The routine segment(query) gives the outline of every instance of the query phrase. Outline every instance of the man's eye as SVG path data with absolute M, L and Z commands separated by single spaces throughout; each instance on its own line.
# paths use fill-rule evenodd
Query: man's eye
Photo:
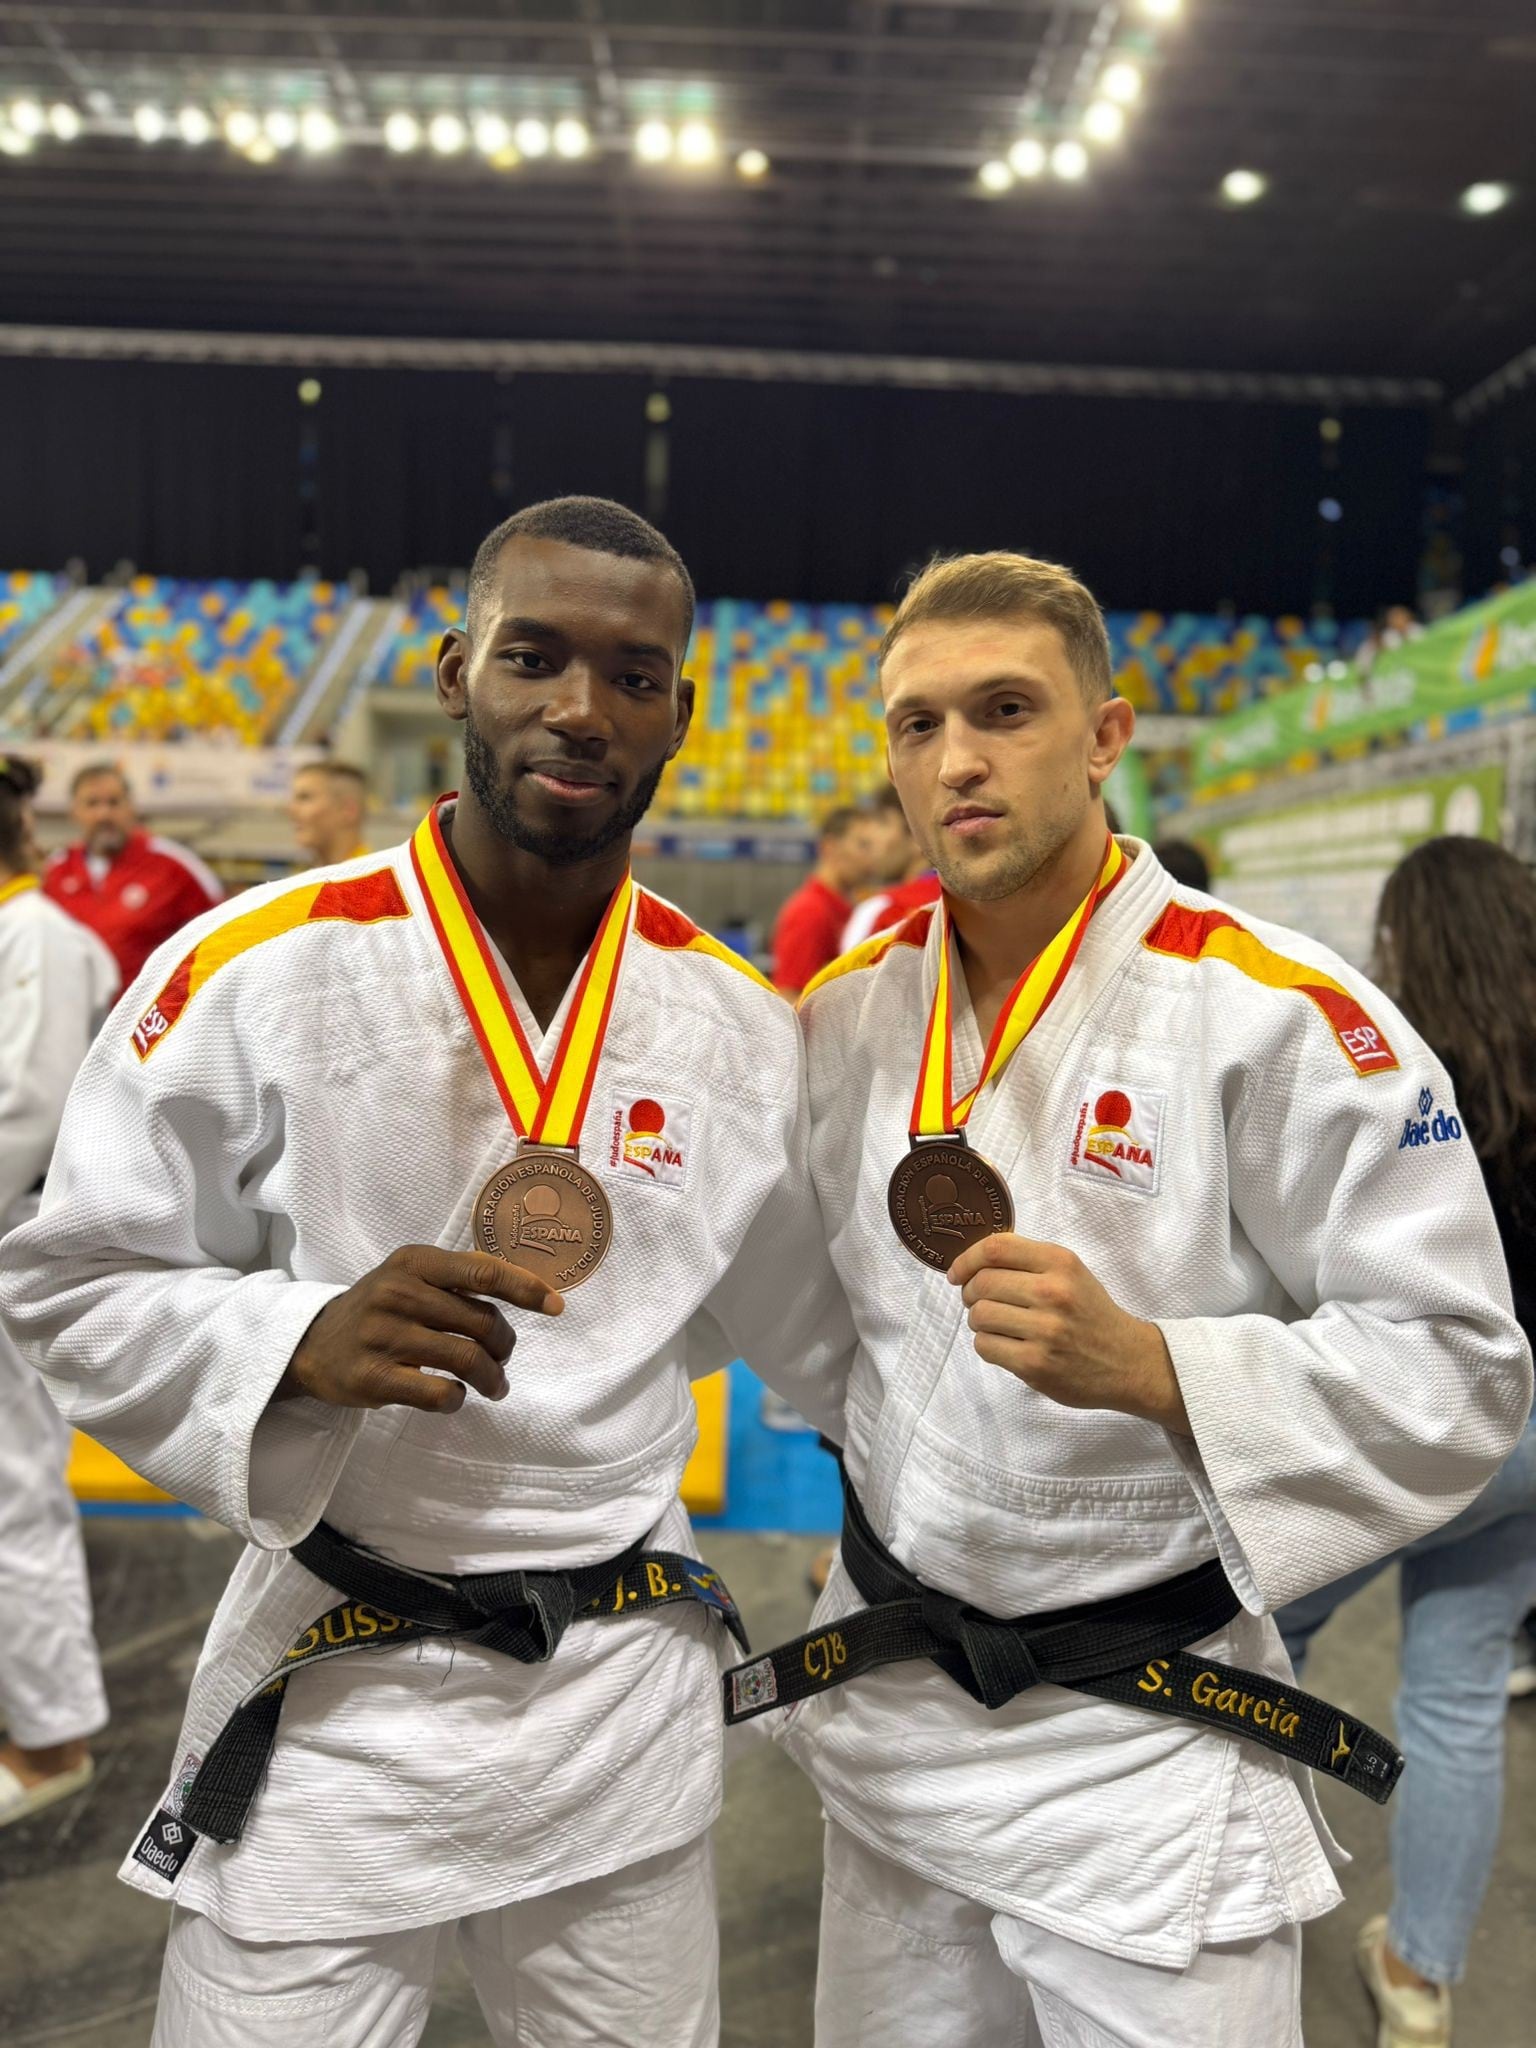
M 544 655 L 535 650 L 525 649 L 511 649 L 505 651 L 502 658 L 519 666 L 538 672 L 543 672 L 552 666 Z
M 655 678 L 642 672 L 630 672 L 619 678 L 624 687 L 642 691 L 655 691 L 660 687 Z

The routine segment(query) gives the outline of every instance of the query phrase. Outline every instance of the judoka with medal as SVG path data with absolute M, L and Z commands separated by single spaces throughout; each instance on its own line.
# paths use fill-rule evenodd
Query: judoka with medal
M 943 880 L 943 900 L 835 962 L 803 998 L 813 1113 L 812 1169 L 860 1340 L 847 1391 L 845 1541 L 807 1637 L 729 1675 L 732 1717 L 773 1710 L 828 1814 L 817 2048 L 1231 2048 L 1297 2048 L 1299 1925 L 1339 1899 L 1304 1758 L 1379 1798 L 1402 1762 L 1376 1732 L 1295 1691 L 1271 1609 L 1449 1519 L 1473 1498 L 1520 1433 L 1532 1380 L 1478 1166 L 1469 1145 L 1399 1149 L 1410 1103 L 1452 1104 L 1450 1080 L 1391 1004 L 1326 948 L 1174 885 L 1145 844 L 1107 833 L 1102 789 L 1133 728 L 1092 595 L 1054 565 L 1000 553 L 933 564 L 899 607 L 881 654 L 890 771 L 915 837 Z M 1113 1639 L 1128 1670 L 1094 1676 L 1095 1644 Z
M 735 1610 L 696 1552 L 676 1489 L 696 1432 L 688 1378 L 741 1352 L 807 1416 L 836 1431 L 852 1331 L 809 1186 L 802 1048 L 793 1012 L 752 970 L 629 876 L 629 837 L 689 727 L 692 583 L 664 538 L 617 504 L 576 498 L 531 508 L 492 533 L 476 558 L 465 628 L 445 636 L 436 677 L 440 705 L 465 727 L 466 790 L 434 807 L 409 844 L 248 893 L 205 917 L 153 957 L 88 1058 L 67 1112 L 39 1217 L 6 1241 L 0 1302 L 63 1410 L 151 1479 L 247 1538 L 199 1662 L 169 1787 L 122 1868 L 127 1882 L 175 1902 L 154 2041 L 160 2048 L 403 2048 L 425 2025 L 441 1933 L 454 1924 L 494 2040 L 701 2048 L 717 2040 L 716 1917 L 708 1834 L 722 1795 L 719 1653 Z

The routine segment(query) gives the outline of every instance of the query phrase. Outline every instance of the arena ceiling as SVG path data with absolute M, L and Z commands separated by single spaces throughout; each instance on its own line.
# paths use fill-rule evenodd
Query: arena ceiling
M 498 339 L 664 342 L 1044 363 L 1329 372 L 1437 380 L 1454 395 L 1536 341 L 1536 14 L 1521 0 L 781 0 L 144 0 L 0 2 L 0 321 L 23 323 Z M 1121 138 L 1087 142 L 1087 175 L 1058 176 L 1050 153 L 1079 139 L 1111 65 L 1124 63 Z M 1026 174 L 1037 142 L 1047 168 L 990 192 L 978 174 L 1019 145 Z M 1261 199 L 1236 205 L 1220 188 L 1234 168 L 1268 181 Z M 642 162 L 635 139 L 647 121 L 671 136 L 670 160 Z M 1510 188 L 1499 210 L 1468 214 L 1461 196 L 1477 183 Z

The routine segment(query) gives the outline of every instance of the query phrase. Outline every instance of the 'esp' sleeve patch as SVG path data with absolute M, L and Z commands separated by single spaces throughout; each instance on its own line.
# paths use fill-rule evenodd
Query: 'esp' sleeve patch
M 1365 1075 L 1399 1070 L 1400 1062 L 1389 1042 L 1357 999 L 1340 983 L 1317 968 L 1296 961 L 1274 951 L 1221 910 L 1198 910 L 1173 900 L 1143 937 L 1143 946 L 1155 954 L 1194 962 L 1212 957 L 1226 962 L 1259 984 L 1304 995 L 1326 1019 L 1338 1045 L 1357 1073 Z
M 183 957 L 153 1002 L 135 1024 L 131 1037 L 140 1062 L 146 1060 L 178 1021 L 195 995 L 223 966 L 257 945 L 308 923 L 331 921 L 366 924 L 411 916 L 393 869 L 386 868 L 354 877 L 303 884 L 245 914 L 231 918 L 211 932 Z

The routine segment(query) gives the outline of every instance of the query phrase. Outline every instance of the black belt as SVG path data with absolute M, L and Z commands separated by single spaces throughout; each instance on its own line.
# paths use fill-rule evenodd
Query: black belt
M 1381 1804 L 1388 1799 L 1403 1767 L 1402 1755 L 1384 1736 L 1327 1703 L 1267 1676 L 1183 1654 L 1184 1647 L 1214 1633 L 1239 1611 L 1241 1603 L 1215 1560 L 1139 1592 L 1003 1621 L 922 1584 L 881 1542 L 869 1524 L 846 1473 L 842 1471 L 844 1514 L 841 1547 L 843 1564 L 867 1608 L 833 1620 L 723 1675 L 727 1725 L 815 1695 L 895 1661 L 929 1658 L 975 1700 L 994 1710 L 1037 1683 L 1049 1683 L 1236 1733 L 1341 1781 Z
M 410 1635 L 453 1635 L 531 1664 L 549 1661 L 573 1620 L 611 1621 L 685 1600 L 700 1602 L 722 1619 L 743 1652 L 751 1650 L 735 1604 L 719 1576 L 692 1558 L 635 1544 L 612 1560 L 566 1571 L 440 1576 L 417 1573 L 364 1549 L 322 1522 L 290 1554 L 309 1571 L 348 1596 L 302 1632 L 280 1661 L 234 1709 L 174 1808 L 174 1816 L 195 1834 L 225 1843 L 238 1841 L 273 1748 L 287 1684 L 297 1668 L 341 1655 L 392 1646 Z

